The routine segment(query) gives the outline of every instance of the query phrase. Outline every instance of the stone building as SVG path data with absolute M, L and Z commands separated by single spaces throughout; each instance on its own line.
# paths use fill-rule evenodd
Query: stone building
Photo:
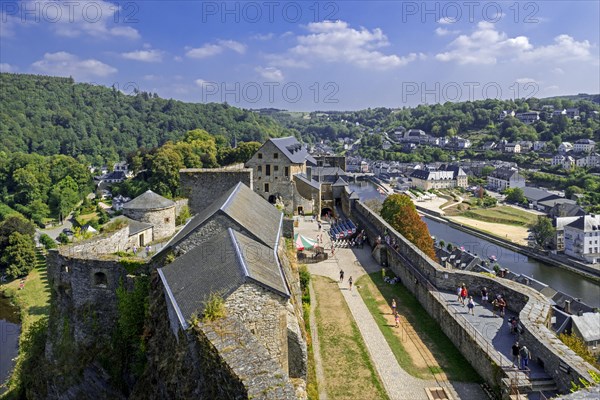
M 279 203 L 283 205 L 286 213 L 312 213 L 320 209 L 320 184 L 312 182 L 310 168 L 317 165 L 316 161 L 308 152 L 306 148 L 293 137 L 269 139 L 253 156 L 244 166 L 252 168 L 253 190 L 266 200 L 273 204 Z
M 293 294 L 299 292 L 293 288 L 295 279 L 287 261 L 282 233 L 283 214 L 242 183 L 238 183 L 192 219 L 185 226 L 156 257 L 174 257 L 173 261 L 158 270 L 165 292 L 171 328 L 176 335 L 180 329 L 187 330 L 194 316 L 203 314 L 206 302 L 212 293 L 223 297 L 228 314 L 241 322 L 246 329 L 254 335 L 272 357 L 290 377 L 304 377 L 306 373 L 306 346 L 300 329 L 298 311 L 293 305 L 299 303 Z
M 150 241 L 159 241 L 170 237 L 175 233 L 176 215 L 176 203 L 159 195 L 150 190 L 146 192 L 123 205 L 123 214 L 130 219 L 140 222 L 152 225 L 152 237 Z

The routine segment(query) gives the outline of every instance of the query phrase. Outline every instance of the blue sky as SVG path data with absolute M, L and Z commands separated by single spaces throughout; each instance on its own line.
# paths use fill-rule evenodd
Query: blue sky
M 398 107 L 429 103 L 487 98 L 544 97 L 565 94 L 600 93 L 599 41 L 600 1 L 442 1 L 303 1 L 299 2 L 267 1 L 226 2 L 214 1 L 132 1 L 112 2 L 101 0 L 60 2 L 52 1 L 1 1 L 0 5 L 0 70 L 4 72 L 35 73 L 75 77 L 76 81 L 116 86 L 128 94 L 134 88 L 158 93 L 162 97 L 194 102 L 224 102 L 244 108 L 272 107 L 293 110 L 347 110 L 381 106 Z

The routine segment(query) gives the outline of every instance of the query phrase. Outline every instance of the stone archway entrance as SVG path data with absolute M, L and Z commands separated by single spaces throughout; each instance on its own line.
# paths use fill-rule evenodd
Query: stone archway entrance
M 274 195 L 270 195 L 268 198 L 268 202 L 272 204 L 276 204 L 277 201 L 277 197 Z
M 328 207 L 326 207 L 321 210 L 321 217 L 330 216 L 330 217 L 334 216 L 334 213 L 332 209 Z

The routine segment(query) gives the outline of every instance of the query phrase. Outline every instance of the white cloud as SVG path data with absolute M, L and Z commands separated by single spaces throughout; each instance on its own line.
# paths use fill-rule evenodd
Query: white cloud
M 210 84 L 214 84 L 213 82 L 207 81 L 203 79 L 196 79 L 194 82 L 198 87 L 203 88 L 207 85 Z
M 276 68 L 272 67 L 268 67 L 264 68 L 262 67 L 258 67 L 254 69 L 257 72 L 261 75 L 261 77 L 269 81 L 271 81 L 280 82 L 284 80 L 284 76 L 282 71 Z
M 565 72 L 562 68 L 558 67 L 557 67 L 552 70 L 555 74 L 563 75 Z
M 456 20 L 458 19 L 451 18 L 446 16 L 441 18 L 437 21 L 437 22 L 444 25 L 453 24 L 459 21 Z
M 32 64 L 32 68 L 38 72 L 50 75 L 67 76 L 72 76 L 78 80 L 85 80 L 94 77 L 104 77 L 116 73 L 118 69 L 94 59 L 81 59 L 75 55 L 65 52 L 57 52 L 55 53 L 46 53 L 42 60 L 37 61 Z
M 130 25 L 135 19 L 135 10 L 126 10 L 115 4 L 105 0 L 83 0 L 75 2 L 60 2 L 53 0 L 27 0 L 20 6 L 24 9 L 43 10 L 44 15 L 37 22 L 33 19 L 27 20 L 25 24 L 47 24 L 57 35 L 72 38 L 87 35 L 103 39 L 114 37 L 137 39 L 141 36 L 138 31 Z M 130 24 L 126 20 L 131 20 Z
M 283 54 L 268 55 L 268 58 L 273 66 L 284 67 L 307 67 L 316 62 L 339 62 L 352 64 L 359 67 L 383 70 L 403 66 L 417 59 L 417 54 L 413 53 L 403 57 L 393 54 L 387 55 L 376 49 L 389 46 L 388 39 L 381 29 L 376 28 L 371 31 L 365 28 L 356 29 L 352 28 L 344 21 L 336 21 L 334 22 L 320 22 L 310 23 L 306 27 L 310 34 L 295 37 L 298 44 Z
M 557 62 L 571 60 L 585 60 L 590 58 L 590 43 L 586 41 L 578 42 L 568 35 L 561 35 L 555 38 L 555 44 L 537 47 L 530 43 L 528 38 L 524 36 L 519 36 L 512 38 L 508 37 L 506 33 L 497 31 L 494 25 L 488 22 L 479 22 L 475 31 L 470 35 L 461 35 L 452 41 L 449 45 L 450 50 L 436 55 L 437 60 L 446 62 L 453 61 L 459 64 L 482 64 L 492 65 L 497 64 L 500 59 L 518 62 L 530 62 L 534 61 Z
M 9 73 L 13 73 L 18 71 L 18 67 L 11 65 L 7 63 L 0 63 L 0 72 Z
M 242 43 L 231 40 L 220 40 L 215 44 L 208 43 L 198 48 L 187 48 L 186 56 L 193 58 L 206 58 L 214 56 L 220 54 L 224 51 L 228 49 L 238 53 L 239 54 L 244 54 L 246 50 L 246 46 Z
M 442 36 L 453 35 L 460 33 L 460 31 L 458 30 L 450 30 L 445 28 L 439 27 L 438 26 L 435 30 L 435 32 L 438 36 Z
M 269 40 L 270 40 L 274 37 L 274 33 L 269 33 L 267 34 L 258 34 L 251 36 L 251 39 L 264 41 Z
M 141 50 L 123 53 L 122 52 L 121 56 L 126 59 L 144 62 L 161 62 L 163 58 L 163 52 L 159 50 Z

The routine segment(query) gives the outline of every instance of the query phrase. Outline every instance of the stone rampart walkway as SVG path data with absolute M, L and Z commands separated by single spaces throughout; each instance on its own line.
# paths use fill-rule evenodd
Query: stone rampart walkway
M 421 380 L 410 375 L 401 368 L 375 320 L 367 308 L 359 293 L 355 289 L 349 290 L 347 278 L 352 277 L 354 282 L 361 276 L 382 269 L 371 257 L 369 246 L 362 249 L 339 248 L 335 250 L 335 256 L 316 264 L 308 264 L 311 273 L 328 277 L 334 280 L 339 280 L 339 272 L 341 268 L 345 272 L 344 282 L 338 285 L 356 322 L 371 357 L 373 363 L 391 400 L 428 400 L 425 388 L 443 386 L 454 399 L 481 399 L 486 397 L 478 384 L 429 380 Z M 300 221 L 299 227 L 295 230 L 308 237 L 314 238 L 319 234 L 316 223 Z M 324 230 L 329 227 L 325 223 L 323 227 L 324 246 L 330 255 L 331 245 Z

